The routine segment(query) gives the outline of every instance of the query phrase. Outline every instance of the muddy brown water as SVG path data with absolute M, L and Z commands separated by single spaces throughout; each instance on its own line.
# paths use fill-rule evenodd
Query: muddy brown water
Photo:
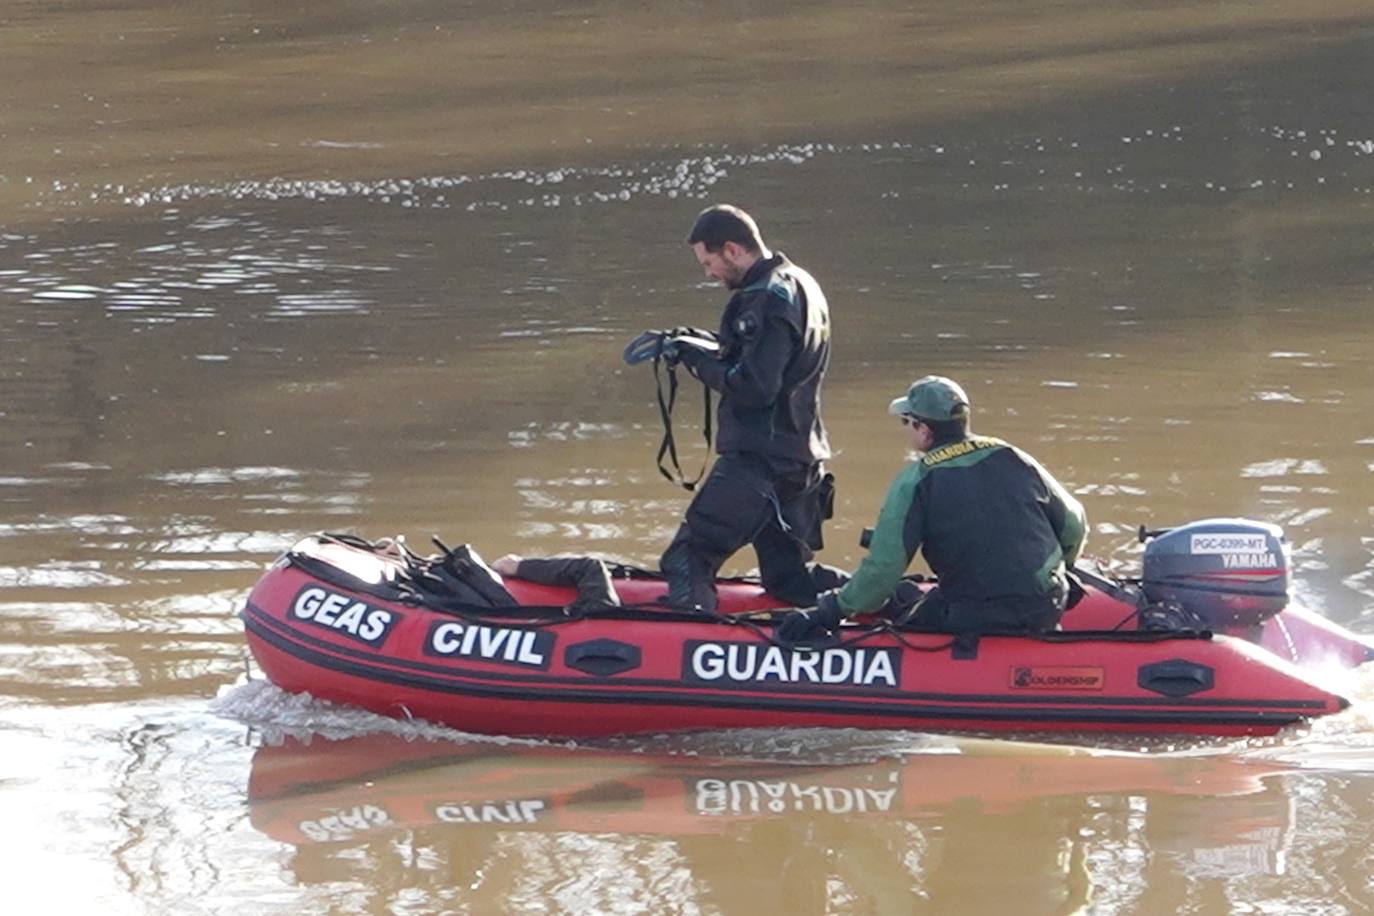
M 1358 2 L 958 4 L 540 3 L 72 3 L 0 4 L 0 817 L 8 899 L 52 912 L 496 912 L 1369 913 L 1373 685 L 1357 674 L 1348 713 L 1271 740 L 1244 742 L 1006 741 L 907 734 L 778 732 L 647 738 L 591 748 L 473 738 L 314 706 L 251 681 L 237 608 L 264 565 L 301 535 L 321 529 L 473 542 L 486 554 L 586 551 L 652 565 L 686 502 L 652 467 L 659 429 L 648 372 L 621 366 L 620 347 L 643 327 L 714 323 L 724 295 L 704 282 L 681 240 L 700 206 L 728 199 L 756 213 L 769 241 L 820 277 L 834 307 L 835 359 L 825 397 L 841 497 L 823 560 L 851 567 L 904 444 L 883 408 L 916 375 L 941 371 L 967 385 L 980 429 L 1026 447 L 1081 497 L 1093 522 L 1089 551 L 1127 573 L 1139 559 L 1135 527 L 1237 514 L 1282 523 L 1292 543 L 1296 596 L 1356 632 L 1374 633 L 1374 389 L 1368 328 L 1374 300 L 1374 14 Z M 689 393 L 681 420 L 690 443 L 697 403 Z

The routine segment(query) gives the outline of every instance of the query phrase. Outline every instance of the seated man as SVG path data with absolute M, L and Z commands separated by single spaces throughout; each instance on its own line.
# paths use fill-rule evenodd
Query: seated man
M 1087 533 L 1083 507 L 1033 457 L 1001 440 L 970 434 L 970 401 L 960 386 L 943 376 L 925 376 L 888 407 L 908 429 L 918 459 L 903 469 L 889 489 L 872 535 L 869 552 L 848 584 L 820 595 L 816 609 L 795 612 L 784 619 L 778 635 L 790 641 L 808 641 L 833 630 L 845 616 L 877 610 L 889 599 L 919 547 L 939 583 L 915 608 L 909 622 L 922 629 L 950 632 L 1028 632 L 1055 628 L 1065 608 L 1068 591 L 1065 568 L 1076 560 Z

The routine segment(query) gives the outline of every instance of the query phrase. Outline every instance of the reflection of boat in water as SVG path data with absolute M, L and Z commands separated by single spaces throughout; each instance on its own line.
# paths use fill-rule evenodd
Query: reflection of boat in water
M 1077 912 L 1090 899 L 1122 902 L 1121 912 L 1175 912 L 1193 898 L 1194 880 L 1280 874 L 1295 828 L 1286 770 L 1220 756 L 1148 756 L 952 737 L 781 731 L 720 733 L 656 740 L 637 753 L 620 750 L 414 741 L 380 735 L 258 748 L 248 790 L 251 824 L 258 832 L 290 846 L 289 864 L 298 881 L 338 888 L 342 872 L 360 888 L 390 884 L 445 911 L 523 911 L 529 899 L 565 901 L 572 888 L 599 889 L 592 903 L 559 910 L 640 911 L 757 912 L 760 907 L 797 912 L 1026 913 L 1036 916 Z M 725 757 L 758 748 L 769 760 L 742 760 Z M 873 748 L 907 752 L 873 759 Z M 836 893 L 854 906 L 835 907 Z
M 1214 799 L 1258 795 L 1278 770 L 1221 757 L 1170 757 L 938 738 L 918 752 L 842 764 L 819 765 L 555 747 L 411 741 L 387 735 L 370 735 L 338 741 L 287 742 L 255 751 L 248 791 L 254 827 L 276 839 L 296 844 L 349 841 L 424 826 L 503 830 L 541 830 L 686 836 L 721 832 L 741 823 L 774 818 L 830 818 L 883 820 L 942 816 L 957 809 L 992 814 L 1008 812 L 1037 799 L 1073 796 L 1181 796 Z
M 535 735 L 586 735 L 771 726 L 1000 731 L 1107 731 L 1266 735 L 1295 722 L 1341 710 L 1347 703 L 1309 673 L 1262 646 L 1278 639 L 1300 647 L 1303 660 L 1344 652 L 1350 665 L 1368 657 L 1364 642 L 1304 617 L 1271 614 L 1244 621 L 1239 629 L 1263 631 L 1258 642 L 1202 630 L 1139 630 L 1123 626 L 1138 610 L 1129 597 L 1104 580 L 1068 615 L 1065 631 L 1027 636 L 960 637 L 904 630 L 885 624 L 844 627 L 835 643 L 805 651 L 777 642 L 765 593 L 747 582 L 722 585 L 722 614 L 714 618 L 672 611 L 652 602 L 662 590 L 662 581 L 642 575 L 615 582 L 625 606 L 567 613 L 575 592 L 511 579 L 507 584 L 515 606 L 485 607 L 469 602 L 440 604 L 413 588 L 415 569 L 363 546 L 309 538 L 275 564 L 251 592 L 243 614 L 250 647 L 269 680 L 283 688 L 388 714 L 420 717 L 475 732 Z

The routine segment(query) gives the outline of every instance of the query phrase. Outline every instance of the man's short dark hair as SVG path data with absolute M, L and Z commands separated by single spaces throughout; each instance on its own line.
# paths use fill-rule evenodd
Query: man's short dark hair
M 939 445 L 965 438 L 968 434 L 970 426 L 970 415 L 966 412 L 962 415 L 946 420 L 928 420 L 921 417 L 921 422 L 930 429 L 933 443 Z
M 707 252 L 719 252 L 727 241 L 734 242 L 751 252 L 758 253 L 763 250 L 762 238 L 756 222 L 748 213 L 732 205 L 722 204 L 707 208 L 699 214 L 688 238 L 688 245 L 703 244 Z

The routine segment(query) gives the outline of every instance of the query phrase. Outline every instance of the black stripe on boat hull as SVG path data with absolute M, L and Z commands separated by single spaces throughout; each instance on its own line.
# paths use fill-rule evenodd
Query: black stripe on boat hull
M 290 644 L 315 647 L 337 656 L 351 656 L 364 664 L 380 660 L 392 667 L 430 673 L 436 677 L 435 683 L 442 683 L 442 678 L 466 678 L 496 683 L 515 682 L 530 690 L 532 685 L 584 688 L 591 680 L 582 677 L 544 676 L 466 669 L 409 659 L 383 656 L 331 642 L 293 628 L 249 602 L 242 616 L 246 625 L 257 623 L 277 633 Z M 1238 707 L 1242 708 L 1271 707 L 1284 710 L 1309 709 L 1319 712 L 1326 709 L 1326 703 L 1317 700 L 1224 699 L 1175 697 L 1168 700 L 1169 707 L 1196 706 L 1206 708 Z M 1045 697 L 1007 694 L 956 694 L 945 692 L 920 692 L 907 690 L 899 693 L 910 699 L 1022 705 L 1045 704 Z M 1165 698 L 1143 697 L 1103 697 L 1064 695 L 1052 699 L 1056 705 L 1143 706 L 1159 707 Z M 627 686 L 680 689 L 679 681 L 616 676 L 603 682 Z M 842 689 L 844 697 L 892 700 L 894 691 L 847 687 Z M 779 685 L 731 683 L 728 689 L 780 695 Z M 808 697 L 827 689 L 824 685 L 797 685 Z
M 280 650 L 304 662 L 366 680 L 443 693 L 497 699 L 564 703 L 623 704 L 724 708 L 734 710 L 824 713 L 854 717 L 878 717 L 909 720 L 1036 722 L 1074 723 L 1083 725 L 1138 724 L 1261 726 L 1274 729 L 1306 719 L 1303 709 L 1324 708 L 1319 701 L 1231 700 L 1212 702 L 1191 700 L 1186 703 L 1199 709 L 1180 709 L 1181 701 L 1158 702 L 1147 698 L 1052 698 L 1055 706 L 1015 709 L 946 705 L 934 706 L 892 701 L 871 706 L 849 701 L 833 701 L 811 695 L 795 698 L 777 694 L 757 697 L 724 694 L 694 695 L 674 691 L 619 689 L 613 691 L 579 690 L 575 693 L 562 689 L 553 692 L 535 687 L 446 682 L 434 678 L 350 660 L 310 648 L 263 627 L 245 613 L 245 625 L 252 632 Z M 1145 705 L 1168 708 L 1152 710 L 1055 708 L 1066 704 Z M 1235 706 L 1270 706 L 1270 710 L 1227 710 Z M 1045 698 L 1016 697 L 1017 702 L 1044 704 Z M 978 698 L 966 696 L 948 696 L 951 701 L 967 703 Z M 1011 697 L 992 696 L 985 701 L 1005 704 Z M 465 676 L 486 677 L 486 673 L 463 672 Z M 326 644 L 332 652 L 342 647 Z

